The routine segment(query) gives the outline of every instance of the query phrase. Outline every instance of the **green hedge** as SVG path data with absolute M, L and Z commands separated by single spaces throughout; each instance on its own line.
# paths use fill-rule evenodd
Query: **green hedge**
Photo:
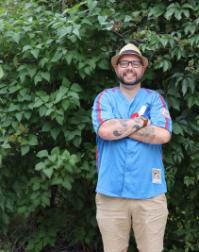
M 198 82 L 199 78 L 199 3 L 193 0 L 171 1 L 162 0 L 128 1 L 105 0 L 97 1 L 86 0 L 82 1 L 48 1 L 44 0 L 32 1 L 8 1 L 0 1 L 0 144 L 0 244 L 2 252 L 19 251 L 35 252 L 67 249 L 86 252 L 100 252 L 102 245 L 95 219 L 95 187 L 97 175 L 95 165 L 95 135 L 92 129 L 90 116 L 93 99 L 102 89 L 116 85 L 115 78 L 109 60 L 118 48 L 131 41 L 138 44 L 151 63 L 142 86 L 158 90 L 168 101 L 173 121 L 173 135 L 171 143 L 163 148 L 168 184 L 168 200 L 170 213 L 166 233 L 165 252 L 198 251 L 199 244 L 198 216 L 198 172 L 199 152 L 198 134 L 199 118 L 198 114 L 199 100 Z M 136 247 L 132 238 L 131 248 Z

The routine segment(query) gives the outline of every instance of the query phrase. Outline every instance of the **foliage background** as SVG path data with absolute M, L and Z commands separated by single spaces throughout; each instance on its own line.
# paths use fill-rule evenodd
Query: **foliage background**
M 199 118 L 198 111 L 199 101 L 198 97 L 199 65 L 199 2 L 192 0 L 171 1 L 162 0 L 124 1 L 108 0 L 95 1 L 55 0 L 22 1 L 0 0 L 0 144 L 0 252 L 21 251 L 33 252 L 48 251 L 65 251 L 102 252 L 102 245 L 95 219 L 95 206 L 94 202 L 96 177 L 95 160 L 95 136 L 92 130 L 90 114 L 93 99 L 102 89 L 115 85 L 115 77 L 110 65 L 110 57 L 129 40 L 138 44 L 151 63 L 142 86 L 158 90 L 168 101 L 173 121 L 173 135 L 171 144 L 164 146 L 164 156 L 168 185 L 168 199 L 170 214 L 165 237 L 165 251 L 176 252 L 199 251 L 198 210 L 198 173 L 199 151 L 198 134 Z M 132 237 L 130 251 L 136 247 Z

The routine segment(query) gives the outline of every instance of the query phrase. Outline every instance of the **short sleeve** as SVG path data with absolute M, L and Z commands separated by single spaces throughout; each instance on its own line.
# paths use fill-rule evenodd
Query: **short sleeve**
M 94 130 L 97 133 L 100 126 L 107 120 L 113 119 L 114 118 L 112 110 L 111 101 L 111 100 L 106 90 L 102 92 L 95 98 L 95 100 L 92 109 L 92 122 Z
M 156 93 L 155 97 L 154 98 L 153 102 L 151 105 L 150 114 L 150 118 L 152 125 L 153 125 L 167 129 L 170 132 L 172 132 L 172 122 L 168 108 L 168 107 L 164 99 L 160 94 Z

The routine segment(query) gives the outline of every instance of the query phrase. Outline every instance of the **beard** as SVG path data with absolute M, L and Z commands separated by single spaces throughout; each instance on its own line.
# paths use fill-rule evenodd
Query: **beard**
M 143 75 L 139 77 L 136 77 L 134 80 L 130 81 L 125 81 L 124 77 L 121 75 L 117 75 L 117 80 L 122 84 L 128 86 L 133 86 L 141 82 L 143 78 Z

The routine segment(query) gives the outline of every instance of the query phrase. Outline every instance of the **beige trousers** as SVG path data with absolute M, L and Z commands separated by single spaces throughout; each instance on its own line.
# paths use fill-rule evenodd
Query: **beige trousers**
M 161 252 L 163 249 L 163 241 L 166 223 L 168 214 L 167 203 L 166 198 L 164 193 L 160 195 L 149 199 L 140 200 L 134 199 L 128 199 L 108 197 L 100 194 L 96 194 L 96 200 L 97 214 L 96 216 L 98 224 L 102 237 L 104 248 L 104 252 L 120 252 L 127 251 L 128 246 L 129 242 L 129 238 L 131 227 L 133 228 L 135 238 L 137 246 L 139 252 Z

